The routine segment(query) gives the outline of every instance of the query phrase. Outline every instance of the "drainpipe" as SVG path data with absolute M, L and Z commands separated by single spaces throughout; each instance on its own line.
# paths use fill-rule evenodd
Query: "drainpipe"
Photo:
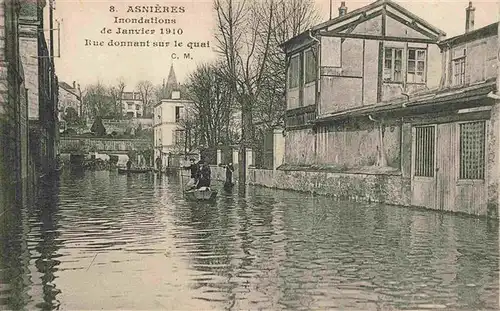
M 317 50 L 317 55 L 316 60 L 317 58 L 316 68 L 317 72 L 316 73 L 317 75 L 315 85 L 315 99 L 316 111 L 318 115 L 319 113 L 319 87 L 320 69 L 319 71 L 320 65 L 320 52 L 321 42 L 317 38 L 312 35 L 312 28 L 310 28 L 308 33 L 310 38 L 317 42 L 318 49 Z M 318 147 L 317 130 L 314 136 L 314 156 L 316 163 L 317 161 L 317 147 Z

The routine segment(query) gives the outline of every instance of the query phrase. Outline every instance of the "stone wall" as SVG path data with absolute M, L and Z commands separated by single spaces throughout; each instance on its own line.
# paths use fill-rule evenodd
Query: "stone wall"
M 348 199 L 358 201 L 367 201 L 406 206 L 410 206 L 410 198 L 411 192 L 410 179 L 404 178 L 398 174 L 333 173 L 329 172 L 301 171 L 268 170 L 256 169 L 250 169 L 248 179 L 248 183 L 252 185 L 258 185 L 272 188 L 292 190 L 332 196 L 342 199 Z
M 0 0 L 0 207 L 0 214 L 5 204 L 5 199 L 12 199 L 12 195 L 17 195 L 22 177 L 23 162 L 22 161 L 21 147 L 22 131 L 26 117 L 20 115 L 27 110 L 21 108 L 21 96 L 20 96 L 22 85 L 21 81 L 24 79 L 21 61 L 19 56 L 17 20 L 19 14 L 17 1 L 10 1 Z

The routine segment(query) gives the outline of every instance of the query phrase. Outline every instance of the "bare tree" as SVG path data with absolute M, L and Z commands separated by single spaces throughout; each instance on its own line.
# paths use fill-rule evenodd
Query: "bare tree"
M 92 117 L 107 117 L 112 115 L 114 111 L 115 105 L 106 87 L 100 82 L 92 85 L 87 86 L 83 100 L 89 112 Z
M 143 80 L 139 82 L 138 81 L 137 88 L 141 95 L 144 105 L 144 116 L 149 116 L 152 114 L 152 110 L 154 91 L 154 86 L 152 82 L 148 80 Z
M 123 104 L 122 99 L 123 101 L 123 96 L 126 86 L 125 82 L 122 76 L 118 80 L 117 89 L 118 95 L 119 113 L 120 119 L 123 118 L 124 112 L 123 108 Z
M 219 143 L 230 143 L 232 138 L 232 130 L 230 126 L 230 121 L 233 111 L 230 100 L 231 89 L 227 84 L 223 83 L 224 79 L 220 68 L 221 64 L 205 64 L 198 67 L 189 77 L 189 81 L 187 85 L 188 95 L 193 102 L 192 108 L 189 114 L 190 116 L 189 121 L 196 120 L 196 124 L 189 123 L 193 135 L 199 137 L 200 144 L 210 147 L 214 147 Z

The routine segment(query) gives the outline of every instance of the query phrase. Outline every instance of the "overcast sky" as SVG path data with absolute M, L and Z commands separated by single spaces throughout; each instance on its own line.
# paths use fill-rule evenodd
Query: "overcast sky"
M 114 84 L 120 76 L 126 81 L 127 90 L 131 90 L 139 80 L 147 79 L 157 85 L 167 78 L 169 69 L 173 62 L 178 79 L 182 82 L 190 72 L 196 68 L 198 64 L 215 58 L 212 48 L 214 43 L 213 36 L 214 25 L 212 0 L 195 0 L 159 1 L 155 2 L 123 0 L 56 0 L 54 16 L 61 21 L 60 58 L 56 58 L 56 71 L 60 80 L 69 83 L 75 81 L 83 86 L 100 81 L 106 84 Z M 469 1 L 457 0 L 418 0 L 395 0 L 401 5 L 447 33 L 447 38 L 464 33 L 465 23 L 465 10 Z M 176 40 L 187 42 L 210 42 L 210 48 L 167 48 L 153 47 L 147 48 L 107 47 L 109 39 L 121 40 L 129 40 L 171 41 Z M 498 21 L 499 7 L 496 0 L 485 0 L 473 3 L 476 8 L 475 17 L 475 27 L 479 28 Z M 151 4 L 186 6 L 186 12 L 182 14 L 148 14 L 126 13 L 127 5 L 151 5 Z M 177 24 L 165 25 L 154 25 L 114 24 L 114 16 L 122 17 L 155 16 L 166 19 L 175 18 Z M 118 27 L 127 28 L 143 27 L 156 29 L 156 35 L 118 35 L 100 34 L 104 27 L 111 28 L 114 33 Z M 329 18 L 329 0 L 316 0 L 323 21 Z M 365 6 L 373 1 L 346 0 L 346 5 L 349 11 Z M 184 30 L 182 35 L 158 36 L 161 27 Z M 86 39 L 105 42 L 105 47 L 85 46 Z M 333 0 L 333 15 L 337 17 L 340 1 Z M 119 12 L 109 12 L 109 5 L 114 5 Z M 184 53 L 189 53 L 192 59 L 184 59 Z M 180 59 L 172 60 L 173 51 Z M 56 52 L 58 51 L 56 34 Z

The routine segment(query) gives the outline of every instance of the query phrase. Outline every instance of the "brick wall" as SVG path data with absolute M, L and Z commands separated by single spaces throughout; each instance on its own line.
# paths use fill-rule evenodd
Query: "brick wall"
M 26 123 L 26 116 L 20 116 L 26 110 L 21 108 L 21 96 L 20 98 L 23 76 L 22 67 L 19 56 L 18 35 L 17 21 L 19 12 L 18 1 L 12 0 L 0 0 L 0 144 L 1 148 L 0 157 L 0 178 L 1 184 L 0 197 L 3 199 L 19 193 L 19 188 L 15 187 L 16 182 L 20 181 L 23 174 L 22 163 L 22 143 L 21 139 L 24 127 Z

